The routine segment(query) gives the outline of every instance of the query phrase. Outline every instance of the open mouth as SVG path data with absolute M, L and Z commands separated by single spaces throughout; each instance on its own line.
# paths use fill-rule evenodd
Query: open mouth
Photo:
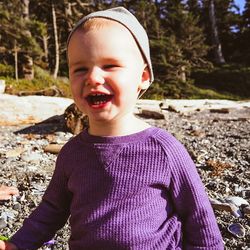
M 94 93 L 96 94 L 91 94 L 86 97 L 87 102 L 91 105 L 103 105 L 110 101 L 111 101 L 111 100 L 113 96 L 113 95 L 102 94 L 100 93 Z

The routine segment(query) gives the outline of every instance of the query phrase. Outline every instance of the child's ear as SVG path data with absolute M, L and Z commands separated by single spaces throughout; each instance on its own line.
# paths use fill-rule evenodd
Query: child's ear
M 148 88 L 150 85 L 150 75 L 149 70 L 147 66 L 148 65 L 146 65 L 143 71 L 142 75 L 142 79 L 140 85 L 139 83 L 139 88 L 140 90 L 144 90 Z

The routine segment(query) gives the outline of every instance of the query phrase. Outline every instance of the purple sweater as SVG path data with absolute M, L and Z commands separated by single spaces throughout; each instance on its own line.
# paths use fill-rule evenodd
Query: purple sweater
M 184 147 L 172 136 L 167 131 L 152 127 L 141 132 L 126 136 L 112 137 L 102 137 L 89 135 L 86 130 L 65 144 L 58 157 L 54 174 L 40 204 L 24 222 L 23 227 L 10 239 L 21 249 L 36 249 L 54 236 L 55 232 L 63 226 L 69 217 L 71 227 L 71 235 L 69 241 L 70 250 L 91 249 L 95 250 L 128 249 L 146 250 L 151 249 L 170 249 L 217 250 L 223 249 L 222 238 L 212 209 L 194 164 Z

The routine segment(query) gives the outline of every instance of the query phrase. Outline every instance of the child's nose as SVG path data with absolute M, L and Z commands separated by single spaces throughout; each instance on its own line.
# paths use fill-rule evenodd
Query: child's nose
M 95 67 L 91 69 L 88 74 L 87 77 L 85 84 L 86 85 L 94 85 L 92 86 L 100 85 L 105 83 L 105 80 L 103 76 L 102 71 L 100 68 L 96 67 Z

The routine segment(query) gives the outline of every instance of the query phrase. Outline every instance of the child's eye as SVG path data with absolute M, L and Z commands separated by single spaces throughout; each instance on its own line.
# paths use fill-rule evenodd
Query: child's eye
M 82 67 L 80 68 L 78 68 L 74 70 L 74 73 L 83 73 L 87 71 L 89 69 Z
M 106 69 L 111 69 L 119 67 L 118 65 L 114 64 L 107 64 L 106 66 L 105 64 L 103 68 Z

